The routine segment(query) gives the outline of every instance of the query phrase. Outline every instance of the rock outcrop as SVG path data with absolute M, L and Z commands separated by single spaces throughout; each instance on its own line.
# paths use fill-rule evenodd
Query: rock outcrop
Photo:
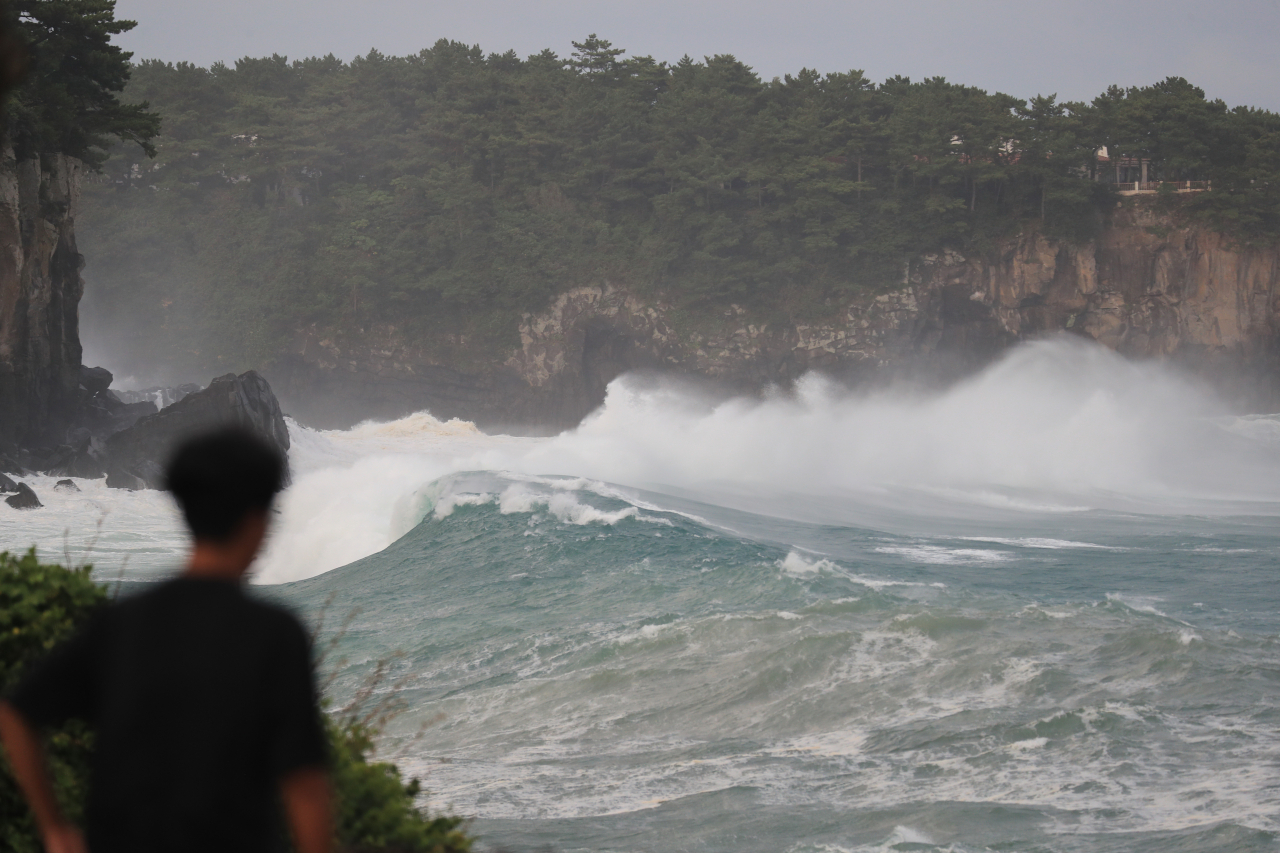
M 256 372 L 250 371 L 238 376 L 231 374 L 216 378 L 203 390 L 188 395 L 178 402 L 159 411 L 141 418 L 132 426 L 114 434 L 106 442 L 107 486 L 128 489 L 161 488 L 163 484 L 163 466 L 177 443 L 193 434 L 221 424 L 235 424 L 253 431 L 286 454 L 290 445 L 288 431 L 279 405 L 267 382 Z
M 85 429 L 93 439 L 93 451 L 96 456 L 101 456 L 101 444 L 111 435 L 131 426 L 144 416 L 156 413 L 161 407 L 148 397 L 135 397 L 133 392 L 116 392 L 109 389 L 114 377 L 107 369 L 81 367 L 80 398 L 73 434 Z M 69 435 L 67 444 L 76 444 L 76 439 Z
M 7 505 L 15 509 L 35 509 L 43 506 L 35 492 L 25 483 L 17 483 L 16 494 L 6 498 Z
M 54 155 L 18 161 L 7 146 L 0 151 L 0 293 L 0 468 L 20 474 L 32 469 L 58 476 L 103 477 L 104 439 L 157 409 L 151 402 L 125 404 L 109 390 L 113 375 L 106 369 L 81 366 L 78 307 L 84 289 L 80 273 L 85 260 L 77 251 L 74 226 L 81 185 L 82 164 L 74 158 Z
M 858 289 L 844 303 L 827 305 L 820 320 L 801 321 L 761 318 L 735 306 L 714 317 L 697 317 L 607 283 L 563 292 L 546 310 L 523 318 L 518 349 L 504 353 L 478 353 L 461 339 L 450 349 L 428 348 L 394 325 L 370 326 L 354 332 L 301 328 L 291 353 L 267 369 L 291 411 L 308 423 L 342 427 L 368 417 L 393 417 L 426 408 L 438 417 L 462 417 L 486 426 L 560 428 L 573 425 L 602 401 L 607 383 L 624 371 L 652 369 L 708 378 L 736 392 L 787 384 L 812 369 L 856 383 L 905 377 L 941 383 L 978 370 L 1016 342 L 1051 333 L 1082 335 L 1133 357 L 1167 359 L 1203 376 L 1241 409 L 1280 409 L 1280 247 L 1244 248 L 1203 227 L 1178 224 L 1147 199 L 1124 200 L 1098 240 L 1076 246 L 1029 233 L 980 258 L 949 253 L 924 259 L 890 287 Z
M 127 404 L 146 402 L 152 403 L 157 409 L 162 409 L 179 401 L 191 394 L 202 390 L 202 386 L 194 383 L 187 383 L 172 387 L 155 387 L 139 390 L 114 392 L 116 397 L 121 401 Z
M 78 160 L 61 155 L 18 161 L 10 147 L 0 149 L 0 395 L 0 451 L 25 447 L 58 445 L 73 422 L 79 398 L 81 355 L 77 307 L 84 290 L 80 272 L 84 262 L 76 247 L 74 225 L 83 167 Z
M 23 475 L 34 470 L 61 477 L 102 477 L 110 466 L 116 482 L 155 487 L 160 466 L 173 441 L 196 429 L 227 421 L 245 424 L 287 451 L 289 440 L 279 406 L 265 381 L 255 373 L 224 376 L 203 393 L 191 394 L 198 386 L 156 390 L 162 393 L 124 401 L 109 389 L 113 378 L 108 370 L 83 366 L 77 309 L 83 292 L 83 258 L 77 251 L 74 228 L 83 164 L 61 154 L 18 161 L 10 147 L 0 148 L 0 471 Z M 9 504 L 39 500 L 20 491 Z M 162 404 L 179 401 L 160 412 L 157 400 Z

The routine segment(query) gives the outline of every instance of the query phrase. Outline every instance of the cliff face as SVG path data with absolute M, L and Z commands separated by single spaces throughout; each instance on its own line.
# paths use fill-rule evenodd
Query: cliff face
M 84 262 L 75 245 L 74 222 L 81 178 L 81 164 L 77 160 L 60 155 L 39 159 L 17 161 L 11 149 L 0 150 L 0 447 L 60 445 L 76 412 L 81 362 L 77 308 L 84 288 L 80 273 Z
M 1238 406 L 1255 410 L 1280 408 L 1280 247 L 1244 249 L 1201 227 L 1177 228 L 1146 199 L 1123 202 L 1098 241 L 1070 246 L 1032 234 L 1009 243 L 989 258 L 967 258 L 952 254 L 927 258 L 895 290 L 861 295 L 830 309 L 822 322 L 802 323 L 754 318 L 737 307 L 712 320 L 689 318 L 665 303 L 644 301 L 608 284 L 568 291 L 542 313 L 524 318 L 519 348 L 468 371 L 449 366 L 463 361 L 432 355 L 391 325 L 342 336 L 301 329 L 292 354 L 268 371 L 290 410 L 306 420 L 331 425 L 428 409 L 439 417 L 459 416 L 491 425 L 571 426 L 602 400 L 606 383 L 627 370 L 656 369 L 709 378 L 739 391 L 786 383 L 815 368 L 853 382 L 908 376 L 946 382 L 979 368 L 1020 340 L 1051 333 L 1079 334 L 1133 357 L 1166 359 L 1205 377 Z

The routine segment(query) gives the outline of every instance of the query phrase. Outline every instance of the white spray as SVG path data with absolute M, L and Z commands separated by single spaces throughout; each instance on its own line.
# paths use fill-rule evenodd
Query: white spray
M 1243 500 L 1270 514 L 1280 496 L 1275 422 L 1265 418 L 1227 419 L 1213 400 L 1160 365 L 1132 363 L 1098 346 L 1061 338 L 1024 345 L 982 374 L 941 393 L 911 395 L 893 392 L 852 393 L 814 374 L 801 380 L 793 393 L 710 403 L 679 385 L 620 379 L 610 384 L 605 404 L 578 428 L 546 440 L 484 435 L 467 422 L 441 422 L 423 412 L 386 424 L 367 423 L 347 431 L 316 431 L 291 425 L 295 483 L 280 501 L 280 515 L 257 577 L 264 583 L 309 577 L 377 552 L 411 530 L 440 498 L 431 483 L 455 471 L 498 471 L 518 475 L 565 475 L 636 487 L 679 490 L 714 502 L 726 495 L 751 495 L 757 509 L 794 514 L 797 494 L 833 505 L 904 493 L 1000 505 L 1007 509 L 1073 509 L 1142 503 L 1143 512 L 1238 511 Z M 0 527 L 0 543 L 30 538 L 30 531 Z M 565 518 L 607 518 L 560 507 Z

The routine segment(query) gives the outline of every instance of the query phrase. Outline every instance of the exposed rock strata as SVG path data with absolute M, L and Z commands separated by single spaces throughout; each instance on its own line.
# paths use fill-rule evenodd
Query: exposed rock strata
M 74 223 L 83 167 L 78 160 L 61 155 L 18 161 L 8 147 L 0 150 L 0 449 L 62 443 L 63 435 L 73 421 L 79 397 L 81 357 L 77 309 L 84 288 L 80 273 L 84 262 L 75 245 Z
M 484 359 L 459 342 L 454 357 L 428 350 L 393 326 L 372 327 L 344 336 L 313 328 L 301 330 L 291 356 L 277 361 L 269 371 L 287 405 L 303 419 L 325 425 L 345 425 L 365 417 L 391 417 L 426 408 L 438 417 L 463 417 L 490 426 L 521 424 L 561 427 L 575 423 L 602 400 L 606 384 L 624 371 L 651 368 L 713 379 L 739 391 L 786 383 L 813 369 L 853 381 L 910 375 L 943 382 L 976 370 L 1018 341 L 1054 332 L 1082 335 L 1133 357 L 1168 359 L 1206 377 L 1242 408 L 1280 409 L 1280 247 L 1240 249 L 1218 234 L 1199 227 L 1174 227 L 1145 200 L 1126 201 L 1097 242 L 1073 246 L 1032 234 L 1011 242 L 985 259 L 950 254 L 927 258 L 893 289 L 865 292 L 830 310 L 822 322 L 762 320 L 741 309 L 729 309 L 718 319 L 690 321 L 666 303 L 647 301 L 611 284 L 573 289 L 521 325 L 519 349 Z M 482 364 L 466 371 L 450 365 Z

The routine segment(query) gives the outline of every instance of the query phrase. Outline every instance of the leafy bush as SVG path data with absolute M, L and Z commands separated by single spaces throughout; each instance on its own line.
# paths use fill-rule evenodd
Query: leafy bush
M 467 853 L 472 843 L 460 828 L 464 821 L 456 816 L 426 816 L 413 805 L 420 789 L 417 780 L 402 783 L 395 765 L 368 761 L 377 729 L 356 718 L 336 719 L 330 715 L 325 719 L 332 759 L 336 802 L 335 841 L 342 853 Z M 12 688 L 27 668 L 68 636 L 110 598 L 105 588 L 90 579 L 91 566 L 71 568 L 39 562 L 33 549 L 21 556 L 0 552 L 0 690 Z M 79 821 L 85 796 L 93 744 L 91 731 L 78 721 L 46 734 L 46 748 L 54 789 L 70 820 Z M 0 849 L 12 853 L 43 853 L 38 831 L 8 767 L 7 759 L 0 749 Z
M 76 627 L 108 599 L 105 589 L 90 578 L 91 566 L 68 569 L 56 564 L 41 564 L 32 548 L 20 557 L 7 552 L 0 553 L 0 690 L 11 689 L 27 666 L 72 634 Z
M 39 563 L 33 548 L 21 556 L 0 551 L 0 691 L 11 689 L 28 667 L 69 635 L 108 599 L 107 592 L 90 578 L 90 566 L 68 569 L 58 565 Z M 53 786 L 70 819 L 79 821 L 86 788 L 93 737 L 84 723 L 73 722 L 49 733 L 45 745 Z M 17 853 L 42 853 L 43 849 L 34 821 L 10 771 L 7 758 L 0 749 L 0 849 Z
M 352 853 L 423 851 L 427 853 L 464 853 L 470 849 L 471 841 L 460 829 L 464 819 L 454 816 L 427 817 L 413 805 L 420 790 L 418 779 L 403 783 L 396 767 L 389 763 L 372 763 L 368 759 L 376 732 L 353 718 L 339 721 L 330 716 L 327 720 L 333 766 L 333 777 L 337 798 L 335 817 L 336 835 L 342 850 Z

